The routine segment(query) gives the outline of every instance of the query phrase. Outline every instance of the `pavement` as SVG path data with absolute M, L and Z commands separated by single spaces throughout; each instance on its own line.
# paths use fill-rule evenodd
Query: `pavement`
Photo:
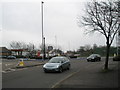
M 109 70 L 105 70 L 104 71 L 103 66 L 98 66 L 94 68 L 90 68 L 92 69 L 88 71 L 87 69 L 83 68 L 85 70 L 81 70 L 69 76 L 69 77 L 55 85 L 53 88 L 118 88 L 116 89 L 120 88 L 119 85 L 120 87 L 119 82 L 120 84 L 119 79 L 119 77 L 118 77 L 120 74 L 120 64 L 119 64 L 120 62 L 112 61 L 114 62 L 110 62 L 109 65 Z
M 41 60 L 37 59 L 39 60 L 33 59 L 29 60 L 24 60 L 22 63 L 24 65 L 20 66 L 20 64 L 21 62 L 19 60 L 15 62 L 11 62 L 11 61 L 4 63 L 4 61 L 2 67 L 3 71 L 6 71 L 10 69 L 16 69 L 30 67 L 37 66 L 45 64 L 48 60 Z
M 34 61 L 31 60 L 29 61 L 24 61 L 24 65 L 22 66 L 17 65 L 15 68 L 23 68 L 36 66 L 43 65 L 47 62 L 49 61 L 47 60 L 32 60 Z M 13 68 L 14 68 L 14 67 L 13 66 Z
M 14 67 L 12 68 L 23 68 L 30 67 L 37 66 L 45 64 L 48 60 L 32 60 L 34 61 L 31 60 L 29 61 L 25 61 L 23 62 L 23 66 L 18 65 L 20 64 L 20 62 L 18 63 L 19 64 Z

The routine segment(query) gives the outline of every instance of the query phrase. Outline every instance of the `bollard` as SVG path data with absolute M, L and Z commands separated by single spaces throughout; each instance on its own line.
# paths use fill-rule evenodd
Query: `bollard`
M 20 60 L 18 65 L 20 66 L 24 66 L 24 62 L 22 58 L 21 60 Z

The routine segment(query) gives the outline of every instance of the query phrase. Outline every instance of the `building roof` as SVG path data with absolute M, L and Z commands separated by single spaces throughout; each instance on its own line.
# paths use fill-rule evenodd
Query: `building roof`
M 0 47 L 0 53 L 9 53 L 12 52 L 5 47 Z
M 27 49 L 10 49 L 10 51 L 27 51 Z

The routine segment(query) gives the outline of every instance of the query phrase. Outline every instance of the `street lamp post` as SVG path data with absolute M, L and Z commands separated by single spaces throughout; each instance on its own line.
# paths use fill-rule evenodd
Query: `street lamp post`
M 42 26 L 42 52 L 43 56 L 42 57 L 43 61 L 45 58 L 45 39 L 43 31 L 43 6 L 44 2 L 42 0 L 41 5 L 41 14 Z
M 42 45 L 43 43 L 43 37 L 44 39 L 43 30 L 43 6 L 44 2 L 42 0 L 41 5 L 41 13 L 42 25 Z
M 45 36 L 44 38 L 44 45 L 43 56 L 44 60 L 46 56 L 45 47 Z
M 55 51 L 55 55 L 57 55 L 57 36 L 55 36 L 55 43 L 56 47 Z

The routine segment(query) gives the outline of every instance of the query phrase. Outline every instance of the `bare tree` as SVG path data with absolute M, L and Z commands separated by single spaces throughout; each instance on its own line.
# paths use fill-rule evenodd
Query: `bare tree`
M 21 42 L 13 41 L 10 43 L 10 47 L 13 49 L 21 49 L 23 46 Z
M 92 2 L 90 4 L 90 1 L 87 5 L 86 11 L 86 15 L 82 17 L 82 21 L 80 20 L 78 21 L 82 22 L 82 26 L 83 24 L 86 28 L 87 26 L 87 33 L 93 32 L 97 32 L 96 31 L 100 33 L 105 36 L 106 40 L 106 53 L 107 51 L 106 56 L 105 65 L 104 69 L 108 69 L 108 65 L 109 55 L 110 47 L 113 41 L 115 36 L 118 32 L 120 28 L 120 21 L 119 17 L 120 18 L 119 16 L 120 12 L 119 14 L 118 2 L 120 2 L 120 1 L 115 1 L 117 2 L 113 1 L 115 2 L 111 1 L 101 2 L 94 1 Z
M 30 43 L 28 44 L 24 42 L 14 41 L 13 41 L 10 43 L 10 47 L 14 49 L 28 49 L 30 51 L 34 50 L 35 46 L 33 43 Z
M 83 47 L 85 47 L 84 50 L 87 51 L 91 49 L 91 45 L 87 44 Z
M 33 51 L 35 49 L 35 45 L 32 43 L 27 44 L 27 47 L 25 47 L 29 50 L 27 51 Z
M 93 49 L 96 49 L 97 48 L 97 44 L 93 44 Z

